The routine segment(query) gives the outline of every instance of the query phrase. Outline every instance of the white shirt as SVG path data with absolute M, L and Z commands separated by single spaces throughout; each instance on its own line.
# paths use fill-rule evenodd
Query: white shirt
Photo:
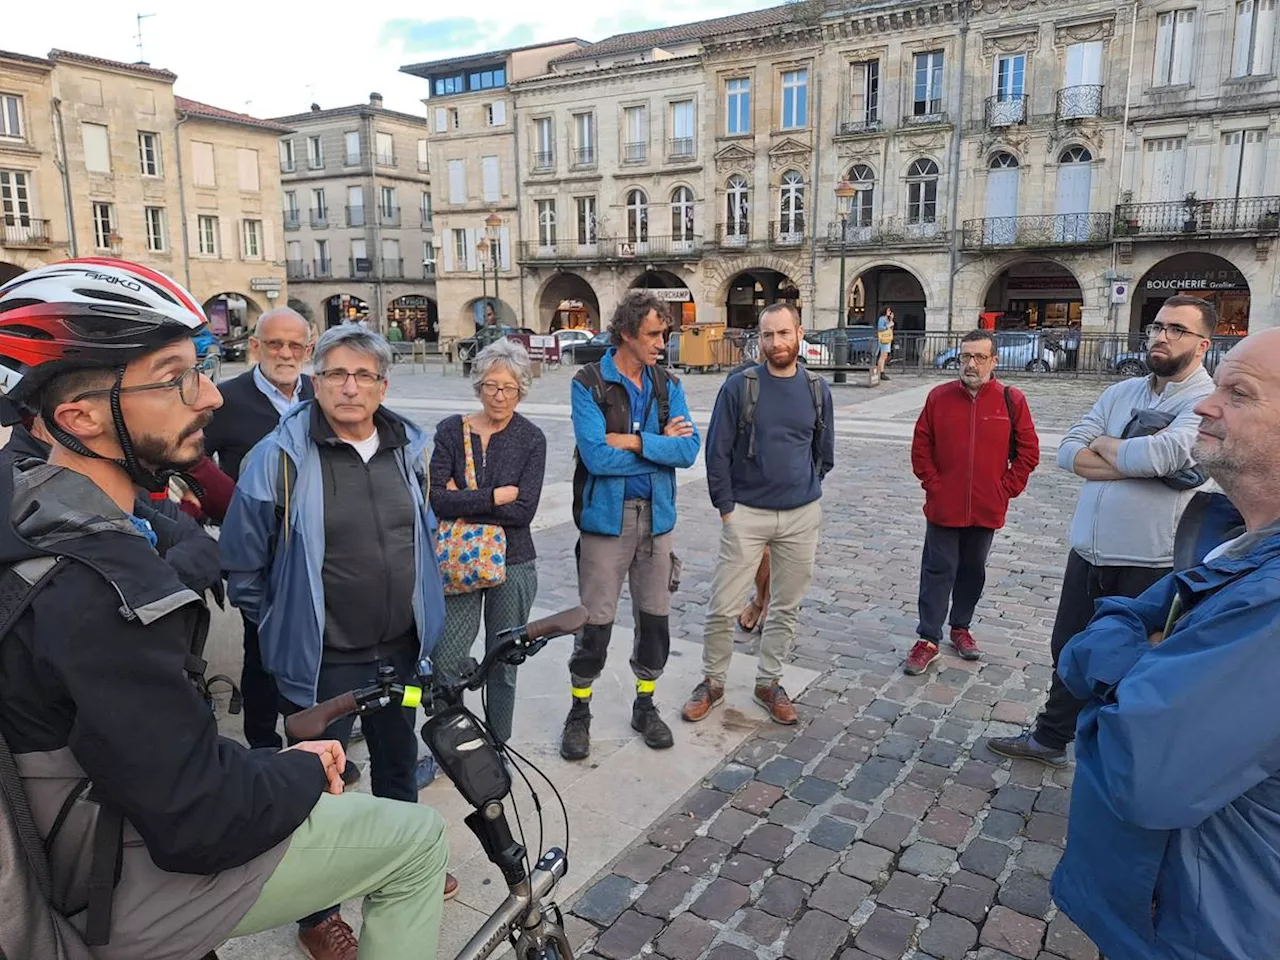
M 377 452 L 380 446 L 380 438 L 376 429 L 369 437 L 359 441 L 343 440 L 355 449 L 362 458 L 363 462 L 368 463 Z
M 287 396 L 268 380 L 261 371 L 260 367 L 255 365 L 253 369 L 253 376 L 255 384 L 260 392 L 266 396 L 281 417 L 302 402 L 300 386 L 301 377 L 295 384 L 292 396 Z
M 1227 541 L 1210 550 L 1203 559 L 1202 563 L 1206 563 L 1217 558 L 1227 552 L 1233 546 L 1243 539 L 1247 534 L 1246 533 Z

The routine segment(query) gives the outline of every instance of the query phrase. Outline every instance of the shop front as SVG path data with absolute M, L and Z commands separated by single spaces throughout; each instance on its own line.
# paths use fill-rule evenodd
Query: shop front
M 388 318 L 392 323 L 399 324 L 404 340 L 422 340 L 432 344 L 438 340 L 438 314 L 435 303 L 431 298 L 417 295 L 406 295 L 391 301 L 388 307 Z
M 1191 295 L 1207 300 L 1215 305 L 1219 313 L 1219 322 L 1215 336 L 1245 336 L 1248 332 L 1251 301 L 1250 287 L 1242 272 L 1225 259 L 1212 254 L 1188 253 L 1167 258 L 1154 266 L 1134 286 L 1134 296 L 1131 315 L 1131 330 L 1137 333 L 1153 320 L 1165 301 L 1174 295 Z
M 1083 295 L 1075 276 L 1067 269 L 1050 261 L 1029 261 L 1011 265 L 994 278 L 986 296 L 984 315 L 994 314 L 996 329 L 1079 328 L 1082 320 Z

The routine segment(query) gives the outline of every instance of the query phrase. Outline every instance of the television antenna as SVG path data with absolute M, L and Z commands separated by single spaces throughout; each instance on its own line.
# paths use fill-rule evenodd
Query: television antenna
M 144 53 L 143 40 L 143 20 L 156 16 L 153 14 L 148 14 L 136 13 L 137 33 L 135 38 L 138 49 L 138 61 L 141 63 L 147 63 Z

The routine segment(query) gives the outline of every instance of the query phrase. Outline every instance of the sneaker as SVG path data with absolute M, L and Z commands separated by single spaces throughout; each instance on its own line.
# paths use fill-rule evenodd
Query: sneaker
M 348 742 L 350 744 L 358 743 L 365 740 L 365 735 L 360 717 L 357 717 L 354 722 L 351 734 L 349 735 Z
M 450 873 L 446 873 L 443 890 L 443 900 L 447 901 L 453 899 L 457 896 L 459 885 L 455 876 Z
M 990 750 L 999 755 L 1015 759 L 1026 759 L 1036 761 L 1053 768 L 1060 769 L 1069 765 L 1066 749 L 1053 749 L 1040 744 L 1030 732 L 1014 737 L 988 739 L 987 745 Z
M 312 960 L 358 960 L 358 941 L 352 929 L 339 914 L 334 914 L 315 926 L 299 930 L 298 943 L 304 954 Z
M 922 674 L 939 655 L 939 651 L 937 645 L 921 638 L 913 647 L 904 665 L 904 673 L 913 676 Z
M 888 381 L 891 379 L 887 372 L 881 372 L 879 375 L 879 379 L 884 381 Z
M 565 760 L 576 761 L 586 759 L 590 752 L 590 728 L 591 714 L 588 701 L 575 699 L 564 725 L 560 753 Z
M 722 703 L 724 698 L 724 689 L 722 684 L 705 678 L 694 689 L 682 710 L 682 718 L 689 722 L 698 722 L 704 719 L 714 708 Z
M 633 709 L 631 725 L 634 730 L 642 734 L 644 744 L 653 749 L 666 749 L 673 746 L 673 736 L 669 727 L 661 718 L 651 696 L 636 697 Z
M 754 692 L 754 701 L 768 711 L 771 719 L 778 724 L 787 725 L 795 725 L 799 720 L 795 709 L 787 693 L 780 683 L 775 681 L 768 685 L 757 685 Z
M 415 785 L 419 791 L 431 784 L 437 776 L 438 768 L 433 755 L 428 754 L 418 759 L 415 770 Z
M 950 642 L 962 659 L 973 661 L 981 658 L 981 652 L 969 629 L 960 627 L 952 627 L 950 633 Z

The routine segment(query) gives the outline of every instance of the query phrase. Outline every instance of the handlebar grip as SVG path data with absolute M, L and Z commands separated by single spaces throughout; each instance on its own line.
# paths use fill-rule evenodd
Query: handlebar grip
M 352 692 L 347 692 L 291 715 L 285 719 L 285 729 L 288 736 L 296 740 L 313 740 L 321 738 L 331 723 L 358 710 L 358 704 Z
M 524 632 L 529 640 L 536 640 L 544 638 L 574 634 L 585 626 L 588 616 L 587 609 L 581 605 L 546 617 L 528 624 Z

